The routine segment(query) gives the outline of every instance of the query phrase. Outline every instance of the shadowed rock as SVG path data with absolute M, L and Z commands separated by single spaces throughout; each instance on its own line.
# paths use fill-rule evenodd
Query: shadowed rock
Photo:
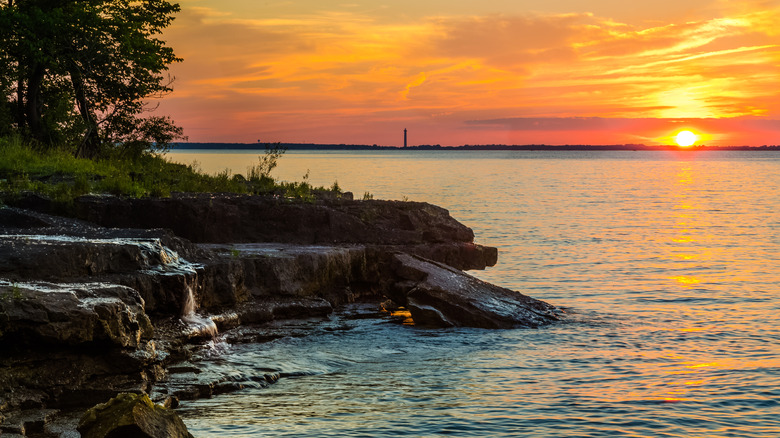
M 517 292 L 484 282 L 448 266 L 407 254 L 400 253 L 395 255 L 394 270 L 401 281 L 397 285 L 396 289 L 399 293 L 395 298 L 409 310 L 416 325 L 439 327 L 467 327 L 492 328 L 536 327 L 558 320 L 558 312 L 555 307 Z
M 130 199 L 111 197 L 82 197 L 75 200 L 74 211 L 77 217 L 103 226 L 133 228 L 169 228 L 178 236 L 200 243 L 278 242 L 306 244 L 321 244 L 350 243 L 391 245 L 448 242 L 472 242 L 474 237 L 472 230 L 451 217 L 445 209 L 427 203 L 391 201 L 332 201 L 313 204 L 296 202 L 264 196 L 193 194 L 178 194 L 168 198 L 152 198 Z

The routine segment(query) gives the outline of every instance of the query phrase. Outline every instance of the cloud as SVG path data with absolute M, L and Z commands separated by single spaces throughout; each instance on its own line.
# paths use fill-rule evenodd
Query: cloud
M 467 58 L 482 59 L 497 66 L 514 66 L 527 61 L 540 61 L 553 62 L 573 58 L 572 45 L 578 41 L 595 38 L 606 34 L 606 30 L 599 26 L 595 25 L 596 21 L 590 14 L 567 14 L 546 16 L 529 15 L 523 16 L 506 16 L 496 15 L 481 17 L 439 19 L 432 22 L 439 30 L 430 42 L 432 56 L 445 56 L 458 59 Z
M 475 144 L 490 129 L 518 133 L 535 131 L 521 128 L 530 119 L 546 130 L 606 132 L 607 128 L 629 133 L 631 123 L 650 126 L 649 119 L 728 120 L 750 117 L 780 118 L 780 47 L 777 37 L 778 9 L 741 9 L 728 15 L 677 23 L 631 24 L 588 13 L 413 17 L 404 21 L 388 21 L 348 7 L 339 12 L 310 12 L 274 17 L 237 16 L 218 9 L 186 7 L 165 36 L 185 62 L 173 66 L 176 92 L 162 104 L 188 129 L 233 141 L 252 140 L 263 133 L 274 133 L 279 141 L 292 141 L 305 135 L 309 141 L 383 143 L 373 136 L 394 135 L 395 123 L 417 123 L 416 129 L 450 137 L 429 139 L 430 144 L 459 142 L 462 134 L 475 136 L 465 140 Z M 757 124 L 733 122 L 732 129 L 759 129 Z M 351 139 L 330 137 L 359 132 Z
M 685 126 L 694 126 L 702 130 L 714 133 L 726 133 L 736 131 L 752 130 L 775 131 L 780 133 L 780 120 L 741 117 L 737 118 L 618 118 L 584 117 L 519 117 L 511 118 L 480 120 L 470 120 L 463 122 L 467 125 L 486 127 L 501 127 L 512 130 L 523 131 L 624 131 L 636 129 L 670 131 Z
M 473 129 L 489 131 L 511 131 L 514 138 L 536 139 L 541 138 L 552 144 L 569 143 L 592 143 L 587 141 L 561 141 L 562 138 L 595 138 L 610 139 L 606 143 L 674 144 L 672 137 L 681 130 L 693 130 L 710 145 L 735 145 L 741 140 L 747 144 L 765 144 L 776 143 L 780 135 L 780 120 L 749 117 L 725 118 L 612 118 L 590 117 L 519 117 L 509 118 L 465 121 L 464 125 Z M 524 137 L 517 135 L 522 133 L 529 134 Z M 566 135 L 568 131 L 577 135 Z
M 417 87 L 423 84 L 426 80 L 426 76 L 425 72 L 422 72 L 410 83 L 405 87 L 401 94 L 401 98 L 405 100 L 408 99 L 408 95 L 412 88 Z

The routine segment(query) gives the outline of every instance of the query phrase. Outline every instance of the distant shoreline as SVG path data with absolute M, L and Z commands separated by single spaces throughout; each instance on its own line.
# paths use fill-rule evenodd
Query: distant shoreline
M 394 151 L 398 150 L 421 151 L 564 151 L 776 151 L 780 150 L 780 145 L 748 146 L 694 146 L 685 148 L 671 145 L 651 146 L 640 144 L 606 145 L 468 145 L 455 146 L 423 145 L 405 147 L 370 145 L 289 143 L 280 143 L 279 145 L 291 151 L 295 150 L 306 151 Z M 194 143 L 176 143 L 171 146 L 171 150 L 265 150 L 266 143 Z

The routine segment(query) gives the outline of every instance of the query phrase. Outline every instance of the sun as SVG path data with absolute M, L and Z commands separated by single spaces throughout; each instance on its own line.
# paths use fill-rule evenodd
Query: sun
M 678 145 L 682 147 L 687 147 L 691 146 L 698 140 L 698 136 L 692 132 L 687 130 L 685 130 L 680 132 L 676 135 L 675 140 Z

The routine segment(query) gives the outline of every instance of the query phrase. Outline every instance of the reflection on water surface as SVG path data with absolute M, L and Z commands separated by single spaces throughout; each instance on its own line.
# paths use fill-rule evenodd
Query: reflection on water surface
M 569 322 L 536 330 L 429 330 L 339 315 L 309 337 L 252 346 L 235 346 L 220 362 L 225 369 L 273 368 L 286 371 L 313 371 L 314 375 L 284 379 L 272 386 L 184 404 L 182 413 L 196 436 L 645 436 L 780 437 L 780 328 L 780 275 L 775 267 L 780 257 L 780 179 L 780 153 L 520 152 L 395 152 L 379 153 L 288 153 L 279 161 L 278 178 L 297 181 L 309 168 L 312 183 L 329 186 L 337 179 L 340 186 L 358 193 L 369 191 L 377 198 L 424 200 L 441 205 L 475 230 L 478 242 L 499 247 L 499 265 L 476 276 L 570 309 Z M 240 172 L 256 160 L 257 154 L 174 154 L 186 164 L 197 158 L 205 170 L 231 168 Z M 326 330 L 328 324 L 340 324 L 343 330 Z

